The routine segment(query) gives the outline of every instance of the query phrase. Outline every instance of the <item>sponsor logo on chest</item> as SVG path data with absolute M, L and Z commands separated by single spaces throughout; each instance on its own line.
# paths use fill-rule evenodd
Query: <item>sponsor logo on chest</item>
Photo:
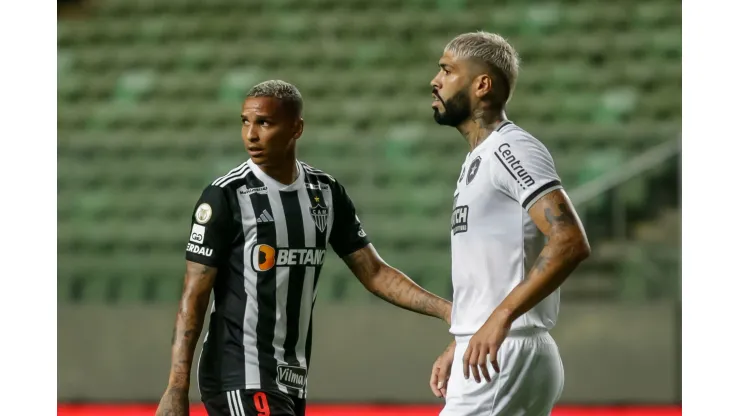
M 304 266 L 311 266 L 315 267 L 323 264 L 326 250 L 315 248 L 302 248 L 298 249 L 286 248 L 275 248 L 266 244 L 260 244 L 253 247 L 251 256 L 253 269 L 258 272 L 270 270 L 275 267 Z
M 451 226 L 453 235 L 463 232 L 466 232 L 468 229 L 468 219 L 469 207 L 466 205 L 456 207 L 453 211 L 451 221 Z

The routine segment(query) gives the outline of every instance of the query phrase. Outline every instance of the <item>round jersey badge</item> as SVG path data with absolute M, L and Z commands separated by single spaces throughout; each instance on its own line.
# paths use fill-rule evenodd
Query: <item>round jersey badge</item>
M 202 203 L 204 204 L 199 205 L 197 209 L 195 214 L 195 218 L 198 223 L 203 224 L 207 223 L 210 219 L 212 215 L 212 209 L 210 205 L 206 203 Z
M 478 172 L 481 162 L 481 157 L 479 156 L 473 160 L 468 170 L 468 174 L 466 180 L 466 185 L 469 185 L 475 177 Z

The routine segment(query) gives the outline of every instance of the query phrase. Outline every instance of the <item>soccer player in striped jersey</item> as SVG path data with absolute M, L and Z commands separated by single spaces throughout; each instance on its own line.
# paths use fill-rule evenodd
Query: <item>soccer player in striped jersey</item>
M 206 187 L 195 207 L 187 246 L 185 283 L 175 326 L 169 382 L 156 415 L 187 415 L 189 384 L 195 346 L 201 331 L 210 293 L 214 293 L 210 322 L 198 368 L 199 389 L 208 414 L 214 416 L 303 415 L 312 344 L 312 312 L 317 293 L 318 278 L 329 246 L 347 265 L 364 286 L 374 294 L 397 306 L 449 322 L 451 306 L 449 302 L 424 290 L 402 273 L 386 264 L 370 243 L 346 191 L 333 177 L 296 159 L 296 143 L 303 130 L 301 94 L 293 85 L 280 81 L 267 81 L 254 87 L 248 94 L 242 108 L 242 137 L 250 159 Z
M 479 31 L 460 35 L 447 44 L 439 64 L 440 70 L 432 81 L 434 118 L 439 124 L 455 127 L 467 141 L 469 150 L 457 181 L 451 225 L 453 304 L 451 331 L 456 339 L 433 365 L 430 387 L 436 395 L 447 400 L 441 416 L 547 416 L 562 393 L 564 377 L 558 348 L 549 333 L 556 323 L 559 307 L 559 286 L 590 253 L 589 243 L 577 214 L 562 186 L 551 155 L 541 142 L 506 118 L 505 107 L 514 89 L 518 71 L 518 57 L 513 47 L 499 35 Z

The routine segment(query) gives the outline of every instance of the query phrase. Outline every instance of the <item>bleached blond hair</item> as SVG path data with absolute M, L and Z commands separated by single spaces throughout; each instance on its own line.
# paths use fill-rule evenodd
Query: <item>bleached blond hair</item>
M 515 49 L 501 35 L 482 31 L 459 34 L 446 45 L 445 52 L 449 52 L 459 59 L 476 59 L 484 63 L 493 70 L 495 76 L 503 77 L 508 90 L 503 98 L 505 103 L 509 101 L 515 88 L 519 70 L 519 56 Z
M 301 93 L 296 86 L 287 82 L 280 80 L 269 80 L 260 83 L 251 88 L 247 94 L 247 98 L 252 97 L 271 97 L 279 100 L 288 105 L 291 110 L 295 111 L 299 115 L 301 114 L 303 106 L 303 101 Z

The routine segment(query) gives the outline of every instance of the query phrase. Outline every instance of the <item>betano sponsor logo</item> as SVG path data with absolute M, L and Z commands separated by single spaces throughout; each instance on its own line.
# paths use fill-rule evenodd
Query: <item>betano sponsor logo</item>
M 252 252 L 252 266 L 255 271 L 267 271 L 275 267 L 298 266 L 319 266 L 323 264 L 326 249 L 308 248 L 273 248 L 271 245 L 261 244 L 253 247 Z

